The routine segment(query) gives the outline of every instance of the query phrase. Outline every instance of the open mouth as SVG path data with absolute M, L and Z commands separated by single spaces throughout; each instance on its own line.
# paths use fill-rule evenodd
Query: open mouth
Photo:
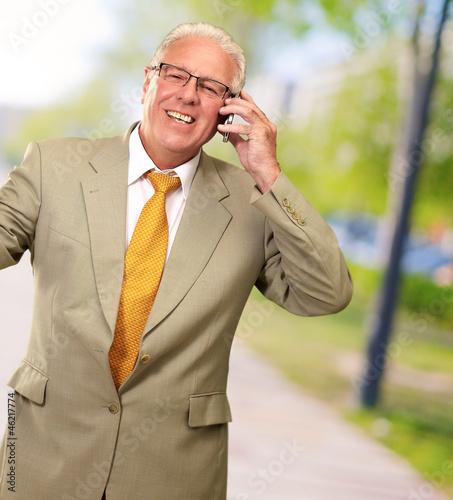
M 179 123 L 188 124 L 192 124 L 195 120 L 191 117 L 187 115 L 184 115 L 180 113 L 173 111 L 167 111 L 167 115 Z

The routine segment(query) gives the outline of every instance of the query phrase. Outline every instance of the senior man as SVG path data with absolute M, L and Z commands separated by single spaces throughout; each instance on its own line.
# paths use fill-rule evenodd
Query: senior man
M 17 263 L 27 248 L 31 253 L 35 286 L 35 305 L 28 351 L 8 383 L 15 390 L 16 418 L 14 436 L 4 435 L 0 498 L 20 500 L 102 500 L 225 500 L 227 477 L 227 431 L 231 416 L 226 391 L 229 357 L 233 334 L 252 287 L 256 286 L 265 296 L 287 310 L 303 316 L 335 313 L 346 307 L 352 295 L 351 279 L 333 232 L 280 169 L 276 156 L 276 128 L 242 88 L 246 77 L 243 51 L 223 29 L 203 23 L 180 25 L 165 38 L 145 72 L 142 119 L 121 136 L 94 140 L 70 138 L 31 143 L 21 166 L 17 167 L 0 191 L 0 269 Z M 218 132 L 228 134 L 244 170 L 204 154 L 202 147 Z M 11 442 L 15 445 L 14 486 L 9 479 Z M 246 124 L 223 124 L 231 112 L 243 118 Z

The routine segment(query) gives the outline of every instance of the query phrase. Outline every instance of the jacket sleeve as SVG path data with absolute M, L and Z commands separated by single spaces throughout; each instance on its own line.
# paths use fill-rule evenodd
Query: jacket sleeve
M 30 143 L 21 166 L 17 167 L 10 173 L 8 181 L 0 189 L 0 270 L 18 263 L 26 249 L 32 249 L 34 238 L 35 228 L 39 213 L 41 193 L 41 183 L 40 152 L 37 143 Z
M 282 171 L 271 189 L 263 195 L 255 188 L 250 202 L 266 216 L 265 247 L 265 263 L 256 284 L 257 288 L 269 299 L 293 313 L 303 316 L 314 316 L 339 312 L 347 306 L 351 299 L 353 290 L 352 279 L 333 231 L 285 175 Z

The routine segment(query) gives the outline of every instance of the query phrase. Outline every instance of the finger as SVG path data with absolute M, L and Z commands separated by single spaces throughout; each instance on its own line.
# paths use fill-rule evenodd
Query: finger
M 250 94 L 249 94 L 243 90 L 242 90 L 240 96 L 241 94 L 241 99 L 237 99 L 237 98 L 232 101 L 231 104 L 238 104 L 242 103 L 250 109 L 256 112 L 257 115 L 262 119 L 267 119 L 267 117 L 263 111 L 259 108 L 253 99 Z M 226 104 L 230 104 L 231 99 L 227 99 L 225 102 Z
M 236 148 L 239 144 L 243 142 L 247 142 L 246 140 L 242 138 L 239 134 L 233 133 L 229 133 L 228 137 L 227 142 L 229 142 Z M 222 131 L 218 130 L 218 134 L 219 132 L 223 137 L 224 135 L 224 131 Z
M 247 102 L 243 100 L 234 99 L 232 100 L 227 100 L 224 107 L 220 108 L 219 114 L 225 116 L 232 113 L 241 117 L 247 122 L 251 124 L 255 123 L 259 121 L 268 121 L 266 115 L 254 104 Z
M 238 101 L 241 102 L 247 102 L 250 109 L 254 110 L 259 117 L 263 120 L 270 122 L 270 121 L 266 115 L 261 109 L 255 102 L 251 96 L 251 95 L 246 92 L 243 89 L 241 92 L 241 100 Z
M 242 108 L 259 110 L 258 106 L 256 104 L 250 95 L 245 92 L 246 91 L 241 91 L 241 97 L 244 96 L 243 98 L 235 97 L 230 97 L 224 100 L 224 106 L 236 105 L 241 107 Z
M 255 105 L 257 105 L 256 104 L 253 99 L 248 93 L 243 90 L 242 90 L 240 94 L 241 99 L 242 99 L 247 102 L 249 102 Z
M 257 108 L 254 104 L 238 98 L 229 98 L 225 100 L 224 105 L 220 108 L 219 113 L 222 114 L 227 114 L 231 112 L 236 112 L 239 114 L 238 110 L 245 110 Z
M 236 134 L 246 135 L 248 136 L 251 132 L 251 127 L 250 125 L 242 124 L 232 124 L 228 125 L 224 124 L 219 124 L 217 128 L 219 132 L 223 133 L 227 133 L 228 132 Z
M 241 137 L 242 136 L 236 133 L 230 133 L 228 141 L 233 145 L 233 147 L 236 149 L 239 144 L 247 142 L 247 140 Z

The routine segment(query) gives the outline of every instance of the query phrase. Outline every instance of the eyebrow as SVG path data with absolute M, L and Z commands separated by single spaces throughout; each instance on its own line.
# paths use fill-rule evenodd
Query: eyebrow
M 207 75 L 195 75 L 202 78 L 206 78 L 215 81 L 219 83 L 223 83 L 215 77 Z M 178 67 L 182 69 L 183 69 L 190 74 L 192 74 L 192 73 L 188 68 L 188 67 L 184 65 L 180 65 L 174 64 L 174 66 Z M 171 64 L 173 63 L 169 63 L 167 64 Z M 225 83 L 224 85 L 226 85 Z

